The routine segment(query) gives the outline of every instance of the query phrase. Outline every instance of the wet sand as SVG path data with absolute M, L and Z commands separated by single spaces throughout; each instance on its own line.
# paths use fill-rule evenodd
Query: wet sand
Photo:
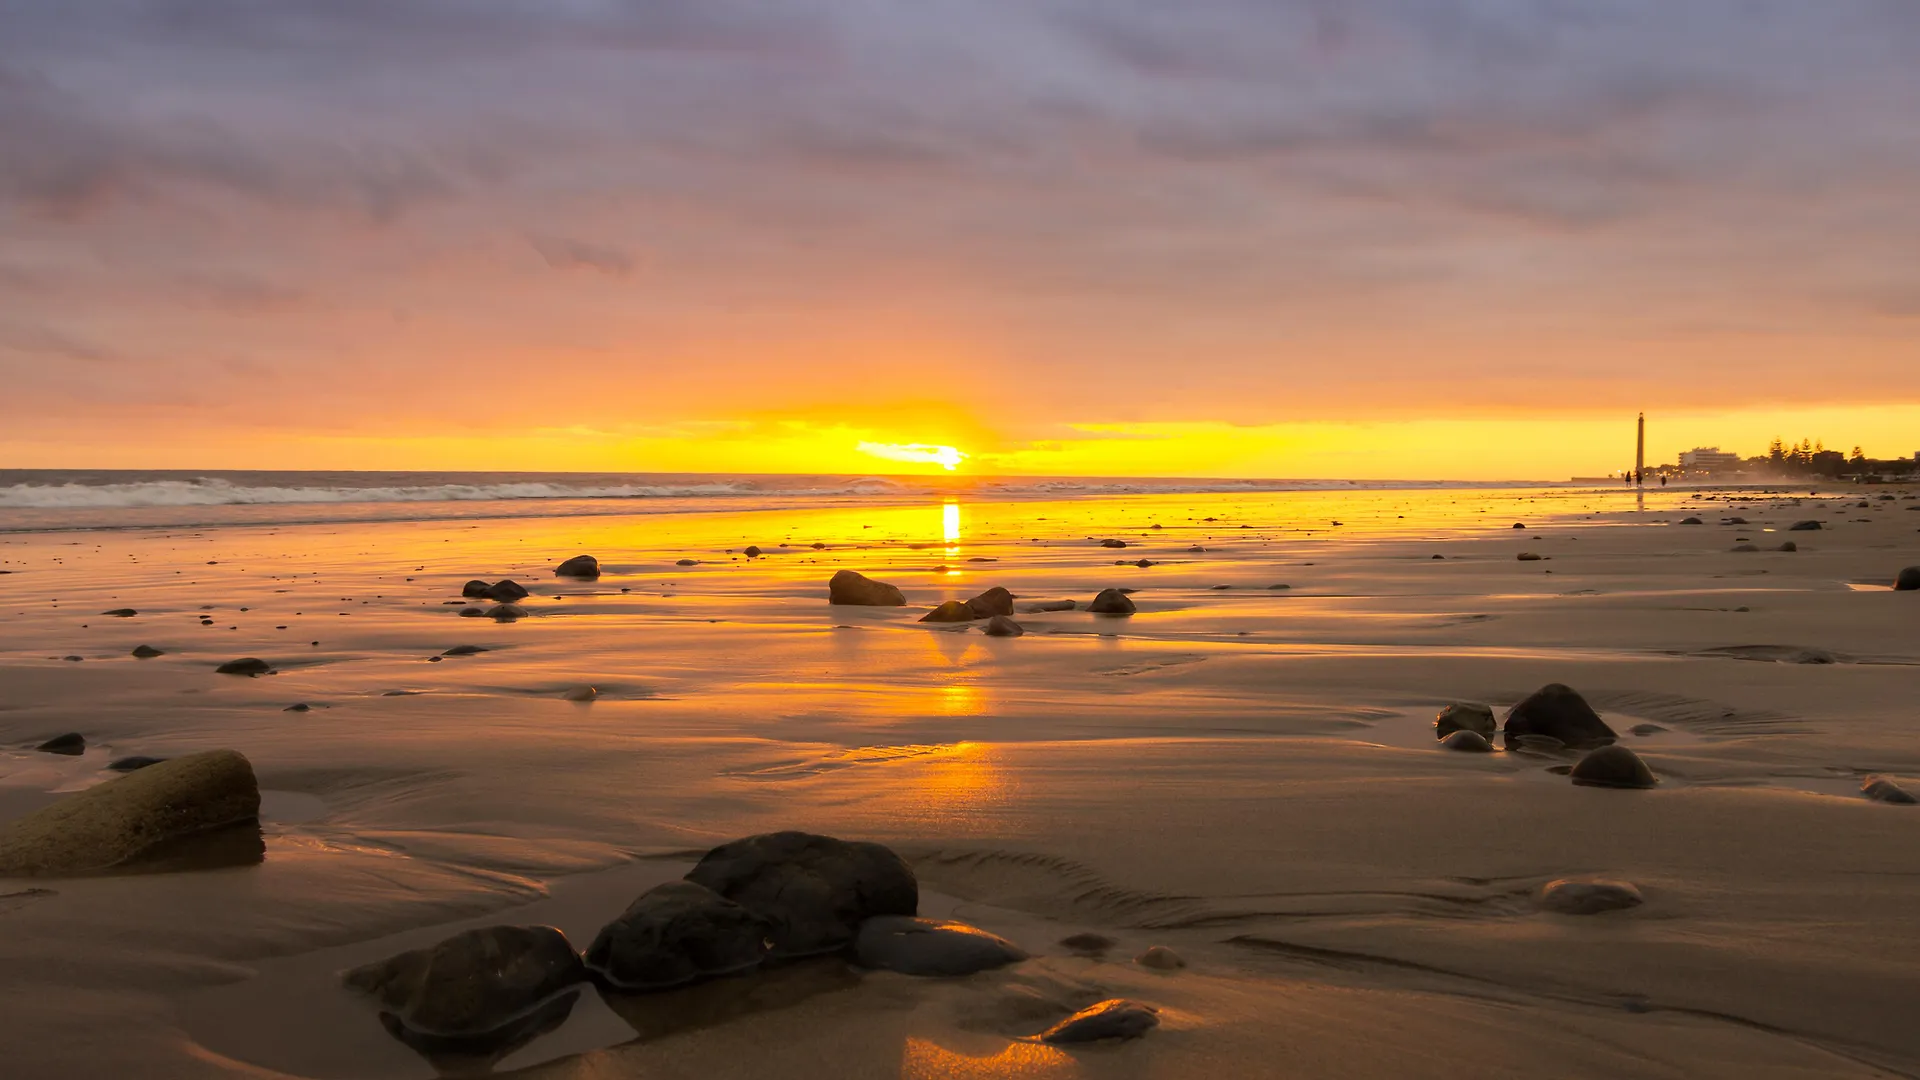
M 707 846 L 754 832 L 795 827 L 888 843 L 912 862 L 928 914 L 958 916 L 1021 943 L 1035 959 L 961 981 L 809 969 L 757 990 L 727 985 L 676 1005 L 583 999 L 564 1025 L 497 1064 L 543 1077 L 1920 1076 L 1920 810 L 1862 799 L 1861 778 L 1888 774 L 1919 790 L 1920 596 L 1886 589 L 1901 566 L 1920 564 L 1920 514 L 1904 488 L 1786 497 L 1746 493 L 1525 491 L 1170 496 L 738 513 L 17 534 L 0 538 L 0 820 L 102 779 L 113 757 L 233 747 L 251 758 L 263 789 L 264 862 L 220 870 L 0 883 L 0 1050 L 12 1076 L 410 1077 L 436 1074 L 337 984 L 335 972 L 478 924 L 551 921 L 581 945 L 650 883 L 677 877 Z M 1579 788 L 1548 769 L 1571 759 L 1438 750 L 1431 719 L 1450 700 L 1507 706 L 1549 681 L 1577 687 L 1661 778 L 1653 792 Z M 996 584 L 1029 603 L 1133 587 L 1138 615 L 1020 614 L 1021 639 L 915 622 L 927 609 Z M 1163 1024 L 1139 1041 L 1069 1051 L 1022 1040 L 1076 1007 L 1117 994 L 1159 1005 Z M 1597 917 L 1546 913 L 1533 898 L 1545 881 L 1588 875 L 1635 882 L 1646 903 Z M 511 576 L 535 591 L 518 623 L 459 617 L 460 584 Z M 904 589 L 906 609 L 829 607 L 824 582 L 847 567 Z M 602 560 L 599 582 L 554 579 L 551 566 L 583 551 Z M 1130 962 L 1150 944 L 1174 947 L 1190 966 L 1163 973 Z M 68 730 L 89 740 L 79 758 L 33 753 L 32 745 Z M 277 675 L 216 676 L 213 666 L 244 655 L 268 659 Z M 1056 944 L 1088 931 L 1117 942 L 1098 958 Z

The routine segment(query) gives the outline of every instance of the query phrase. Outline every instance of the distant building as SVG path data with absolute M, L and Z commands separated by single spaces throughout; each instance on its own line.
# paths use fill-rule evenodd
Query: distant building
M 1723 452 L 1717 447 L 1704 447 L 1682 452 L 1679 457 L 1679 463 L 1682 470 L 1692 472 L 1714 472 L 1734 470 L 1741 466 L 1742 460 L 1738 454 Z

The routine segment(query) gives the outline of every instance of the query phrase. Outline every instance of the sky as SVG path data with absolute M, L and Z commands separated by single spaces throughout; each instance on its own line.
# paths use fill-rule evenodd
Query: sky
M 1634 414 L 1648 411 L 1650 459 L 1704 444 L 1756 455 L 1775 434 L 1891 458 L 1920 452 L 1920 3 L 1907 0 L 217 0 L 0 0 L 0 379 L 9 403 L 0 467 L 417 468 L 889 472 L 942 468 L 872 456 L 861 444 L 957 446 L 964 470 L 1001 473 L 1555 479 L 1630 466 Z

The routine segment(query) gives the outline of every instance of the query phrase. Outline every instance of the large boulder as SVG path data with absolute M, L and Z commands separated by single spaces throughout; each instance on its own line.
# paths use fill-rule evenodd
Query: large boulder
M 1506 717 L 1504 733 L 1506 745 L 1511 749 L 1524 737 L 1544 737 L 1553 739 L 1570 748 L 1587 749 L 1612 743 L 1618 738 L 1578 693 L 1565 685 L 1556 683 L 1545 686 L 1511 708 Z
M 617 990 L 658 990 L 686 984 L 704 978 L 737 973 L 758 967 L 765 956 L 769 926 L 765 919 L 705 887 L 687 880 L 661 884 L 638 897 L 621 916 L 603 928 L 584 954 L 587 967 Z
M 555 568 L 554 572 L 556 576 L 590 580 L 599 578 L 601 572 L 597 558 L 591 555 L 578 555 L 564 561 Z
M 529 594 L 528 590 L 511 579 L 504 579 L 488 587 L 483 597 L 504 604 L 510 604 L 526 598 Z
M 919 621 L 939 623 L 961 623 L 973 621 L 978 617 L 966 603 L 958 601 L 946 601 L 922 617 Z
M 1893 588 L 1897 591 L 1920 591 L 1920 566 L 1905 567 L 1897 574 Z
M 875 916 L 917 914 L 918 884 L 909 866 L 889 849 L 876 843 L 846 841 L 819 835 L 793 831 L 751 836 L 709 851 L 686 877 L 761 916 L 771 924 L 772 956 L 786 958 L 835 951 L 851 942 L 861 922 Z
M 1014 612 L 1014 597 L 1006 588 L 996 586 L 967 601 L 967 605 L 978 618 L 989 618 L 993 616 L 1011 616 Z
M 834 574 L 829 583 L 829 599 L 831 604 L 855 606 L 904 606 L 906 602 L 903 593 L 895 586 L 869 578 L 862 574 L 849 570 L 840 570 Z
M 1492 709 L 1485 705 L 1466 703 L 1454 703 L 1446 706 L 1440 711 L 1435 720 L 1436 737 L 1443 740 L 1456 731 L 1470 731 L 1490 739 L 1495 735 L 1498 725 Z
M 864 967 L 919 976 L 963 976 L 1024 960 L 1029 955 L 1017 945 L 998 936 L 963 923 L 902 916 L 881 916 L 867 919 L 859 928 L 854 945 L 855 960 Z
M 987 636 L 1002 637 L 1014 637 L 1023 636 L 1026 632 L 1022 626 L 1010 617 L 995 614 L 988 622 L 983 631 Z
M 471 599 L 487 598 L 489 591 L 492 587 L 490 583 L 479 579 L 471 579 L 464 584 L 462 590 L 462 596 Z
M 160 762 L 72 794 L 0 828 L 0 877 L 51 876 L 90 873 L 124 864 L 165 843 L 224 826 L 257 820 L 260 794 L 249 761 L 234 750 L 215 750 Z
M 81 756 L 86 748 L 86 740 L 82 734 L 75 732 L 67 732 L 46 740 L 35 747 L 36 751 L 65 756 Z
M 1136 612 L 1135 603 L 1123 592 L 1116 588 L 1109 588 L 1101 591 L 1088 605 L 1086 610 L 1097 614 L 1130 615 Z
M 519 1023 L 588 977 L 581 960 L 562 932 L 550 926 L 497 925 L 465 931 L 427 948 L 413 950 L 345 972 L 344 985 L 370 997 L 405 1030 L 394 1032 L 405 1040 L 408 1034 L 460 1039 L 507 1036 Z

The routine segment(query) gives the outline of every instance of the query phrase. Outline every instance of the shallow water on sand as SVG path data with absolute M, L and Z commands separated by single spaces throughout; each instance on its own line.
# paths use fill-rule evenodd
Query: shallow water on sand
M 247 753 L 262 781 L 264 861 L 221 871 L 0 884 L 0 1005 L 11 1016 L 0 1049 L 32 1075 L 433 1075 L 330 979 L 337 967 L 430 941 L 467 922 L 553 920 L 581 943 L 646 885 L 713 843 L 759 830 L 802 828 L 887 841 L 911 858 L 935 906 L 1022 941 L 1038 958 L 999 976 L 939 984 L 870 975 L 770 1014 L 647 1035 L 593 1001 L 505 1063 L 567 1076 L 1255 1076 L 1283 1058 L 1310 1075 L 1432 1075 L 1436 1048 L 1465 1075 L 1700 1075 L 1706 1063 L 1741 1062 L 1750 1076 L 1920 1072 L 1920 1041 L 1907 1024 L 1920 968 L 1920 815 L 1858 796 L 1863 774 L 1920 775 L 1910 709 L 1920 683 L 1911 594 L 1853 589 L 1920 560 L 1904 501 L 1857 508 L 1858 496 L 1448 490 L 1166 495 L 649 515 L 34 533 L 0 537 L 0 819 L 108 777 L 108 760 L 229 746 Z M 1552 680 L 1578 687 L 1663 781 L 1651 793 L 1578 789 L 1549 769 L 1573 759 L 1439 751 L 1430 721 L 1449 700 L 1510 703 Z M 1127 992 L 1166 1008 L 1164 1028 L 1135 1045 L 1071 1053 L 1020 1042 L 1044 1017 L 1093 991 Z M 1135 588 L 1136 616 L 1023 612 L 1021 639 L 915 621 L 931 606 L 996 585 L 1030 603 Z M 1649 897 L 1642 909 L 1588 920 L 1540 914 L 1528 897 L 1545 880 L 1580 873 L 1631 878 Z M 518 622 L 461 617 L 461 583 L 512 576 L 533 591 Z M 824 580 L 847 567 L 900 585 L 907 609 L 829 607 Z M 1737 540 L 1813 516 L 1833 522 L 1791 552 L 1732 552 Z M 1126 942 L 1104 961 L 1071 956 L 1051 943 L 1089 929 Z M 1127 962 L 1149 943 L 1173 944 L 1195 967 L 1165 976 Z M 598 582 L 555 579 L 551 566 L 582 551 L 601 558 Z M 58 758 L 30 748 L 67 730 L 87 736 L 85 755 Z M 276 673 L 248 679 L 212 671 L 241 655 L 267 659 Z

